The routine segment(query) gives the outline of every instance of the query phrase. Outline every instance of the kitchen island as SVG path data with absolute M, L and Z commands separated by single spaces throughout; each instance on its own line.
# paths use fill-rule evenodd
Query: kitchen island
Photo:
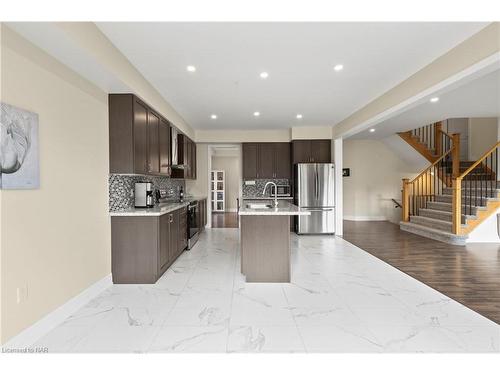
M 310 212 L 302 210 L 298 207 L 284 200 L 279 200 L 277 207 L 265 202 L 245 202 L 239 211 L 240 221 L 241 261 L 241 273 L 246 276 L 246 282 L 290 282 L 291 275 L 290 254 L 290 217 L 297 215 L 310 215 Z

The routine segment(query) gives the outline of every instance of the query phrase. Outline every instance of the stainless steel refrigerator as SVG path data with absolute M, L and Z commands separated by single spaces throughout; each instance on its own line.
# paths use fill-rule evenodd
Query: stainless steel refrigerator
M 295 165 L 294 181 L 295 185 L 294 194 L 294 200 L 296 205 L 305 210 L 311 211 L 311 216 L 297 216 L 295 227 L 297 234 L 333 234 L 335 231 L 335 212 L 334 165 L 330 163 L 300 163 Z

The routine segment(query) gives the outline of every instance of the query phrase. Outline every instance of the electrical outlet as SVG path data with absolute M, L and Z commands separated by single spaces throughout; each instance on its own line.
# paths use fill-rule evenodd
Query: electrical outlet
M 22 287 L 18 287 L 16 290 L 16 300 L 17 304 L 19 304 L 26 301 L 28 298 L 28 286 L 26 285 Z
M 256 184 L 255 180 L 247 180 L 249 181 L 245 181 L 245 185 L 248 186 L 252 186 L 256 185 Z

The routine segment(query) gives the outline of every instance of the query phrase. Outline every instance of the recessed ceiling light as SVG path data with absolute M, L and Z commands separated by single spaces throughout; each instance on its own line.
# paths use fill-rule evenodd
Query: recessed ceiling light
M 343 70 L 343 66 L 342 64 L 338 64 L 334 66 L 334 70 L 338 72 L 339 71 Z
M 194 72 L 196 71 L 196 67 L 192 65 L 188 65 L 186 68 L 187 71 L 190 72 Z
M 260 116 L 260 112 L 257 111 L 252 114 L 256 117 Z
M 302 114 L 297 114 L 296 117 L 298 119 L 302 119 L 303 118 Z
M 374 131 L 375 133 L 375 129 L 373 128 L 372 127 L 369 131 L 373 133 Z
M 430 99 L 431 104 L 432 103 L 435 103 L 439 101 L 439 97 L 434 97 Z
M 267 79 L 269 75 L 267 72 L 262 72 L 261 71 L 260 76 L 262 79 Z
M 217 115 L 216 114 L 213 114 L 210 116 L 212 120 L 213 118 L 214 120 L 217 119 Z

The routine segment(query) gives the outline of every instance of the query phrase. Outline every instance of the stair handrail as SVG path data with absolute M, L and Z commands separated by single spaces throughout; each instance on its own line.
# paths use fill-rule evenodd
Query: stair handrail
M 421 173 L 411 180 L 408 179 L 408 183 L 412 183 L 416 181 L 416 180 L 424 175 L 431 169 L 447 156 L 452 152 L 453 148 L 453 146 L 447 152 L 437 159 L 422 171 Z
M 407 178 L 403 178 L 402 201 L 402 221 L 407 222 L 410 220 L 410 186 L 414 186 L 414 183 L 425 175 L 428 174 L 432 175 L 432 169 L 434 168 L 447 157 L 451 155 L 452 163 L 452 178 L 458 175 L 460 168 L 459 156 L 460 152 L 460 134 L 454 134 L 451 136 L 447 133 L 441 130 L 440 131 L 448 137 L 450 137 L 451 143 L 450 149 L 444 153 L 428 166 L 414 178 L 411 180 Z M 435 176 L 449 186 L 449 181 L 443 181 L 442 176 Z
M 499 141 L 486 152 L 473 164 L 465 171 L 459 176 L 458 175 L 457 179 L 462 179 L 471 172 L 480 164 L 492 153 L 494 152 L 496 148 L 500 146 L 500 141 Z
M 491 156 L 491 163 L 495 165 L 495 172 L 491 171 L 491 176 L 495 176 L 495 182 L 498 181 L 498 148 L 500 145 L 500 141 L 499 141 L 489 149 L 475 162 L 466 170 L 460 174 L 454 174 L 452 188 L 453 188 L 452 207 L 452 232 L 458 235 L 462 234 L 461 218 L 462 214 L 462 182 L 466 176 L 470 174 L 473 170 L 482 164 L 487 158 Z M 472 202 L 472 196 L 469 196 L 469 210 L 471 210 Z M 465 214 L 467 214 L 467 200 L 465 200 Z M 496 151 L 495 159 L 493 159 L 492 153 Z M 477 187 L 474 192 L 477 201 Z M 471 184 L 469 190 L 469 195 L 472 194 Z M 486 184 L 486 191 L 488 188 L 488 184 Z M 481 191 L 482 189 L 482 179 L 481 181 Z M 496 189 L 497 183 L 495 183 L 495 187 Z M 494 187 L 490 186 L 490 190 Z M 488 167 L 486 162 L 486 168 Z M 475 180 L 475 181 L 477 185 L 477 180 Z M 482 195 L 481 200 L 482 202 Z

